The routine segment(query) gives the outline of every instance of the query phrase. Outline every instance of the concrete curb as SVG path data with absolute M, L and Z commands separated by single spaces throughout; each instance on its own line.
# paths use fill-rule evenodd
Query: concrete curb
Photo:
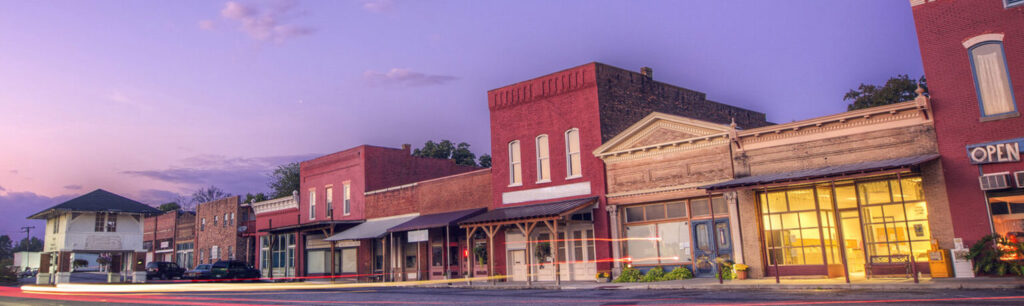
M 934 283 L 920 284 L 906 283 L 850 284 L 719 284 L 661 284 L 657 283 L 645 284 L 625 284 L 565 285 L 561 286 L 549 285 L 504 284 L 496 285 L 441 285 L 419 286 L 430 288 L 452 288 L 486 290 L 523 290 L 530 289 L 553 290 L 702 290 L 755 290 L 770 291 L 777 290 L 781 291 L 788 290 L 856 290 L 879 291 L 928 290 L 949 290 L 1024 289 L 1024 283 L 1013 281 L 1002 283 L 987 282 L 983 283 Z

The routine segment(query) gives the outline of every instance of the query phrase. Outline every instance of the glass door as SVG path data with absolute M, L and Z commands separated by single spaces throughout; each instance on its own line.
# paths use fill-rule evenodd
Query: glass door
M 709 277 L 714 276 L 714 258 L 716 257 L 712 237 L 711 220 L 698 220 L 692 222 L 693 229 L 694 253 L 694 275 L 700 277 Z
M 865 277 L 865 261 L 862 234 L 858 210 L 854 209 L 848 209 L 846 210 L 840 210 L 839 215 L 842 228 L 848 272 L 851 277 Z

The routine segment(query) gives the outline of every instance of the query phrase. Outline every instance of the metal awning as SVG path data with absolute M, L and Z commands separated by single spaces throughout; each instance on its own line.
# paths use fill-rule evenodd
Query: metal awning
M 433 214 L 419 216 L 408 221 L 388 229 L 388 232 L 394 232 L 409 231 L 433 228 L 451 226 L 464 219 L 477 215 L 486 211 L 486 208 L 477 208 L 472 209 Z
M 595 203 L 599 197 L 588 197 L 584 198 L 553 202 L 512 207 L 496 209 L 484 213 L 467 219 L 458 223 L 464 225 L 468 224 L 485 223 L 502 222 L 516 220 L 552 217 L 558 217 L 573 213 Z
M 710 190 L 732 189 L 782 183 L 805 181 L 829 178 L 840 178 L 845 176 L 900 169 L 919 165 L 940 158 L 939 154 L 930 154 L 892 159 L 843 165 L 781 173 L 745 177 L 705 186 L 698 188 Z
M 400 216 L 366 220 L 368 221 L 324 239 L 326 241 L 358 240 L 365 239 L 378 238 L 386 234 L 388 229 L 400 224 L 404 223 L 417 217 L 417 215 L 405 215 Z
M 260 229 L 259 232 L 266 232 L 277 233 L 291 231 L 303 231 L 322 228 L 337 225 L 350 225 L 359 224 L 363 222 L 362 220 L 330 220 L 326 221 L 321 221 L 283 226 L 266 229 Z

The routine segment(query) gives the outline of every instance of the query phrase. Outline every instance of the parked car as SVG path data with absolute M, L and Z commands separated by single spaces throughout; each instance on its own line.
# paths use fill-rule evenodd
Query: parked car
M 213 264 L 211 270 L 211 278 L 221 280 L 255 280 L 261 277 L 260 271 L 242 261 L 234 260 L 227 260 L 225 261 L 218 261 Z
M 151 262 L 146 265 L 146 279 L 148 280 L 156 278 L 163 279 L 163 280 L 177 278 L 182 278 L 184 274 L 184 269 L 180 268 L 176 263 L 170 262 Z
M 185 272 L 184 278 L 188 279 L 197 280 L 209 279 L 212 278 L 211 270 L 213 266 L 210 264 L 200 264 L 195 269 L 189 270 Z
M 25 269 L 25 270 L 19 273 L 19 277 L 22 278 L 29 278 L 34 277 L 38 274 L 38 269 L 28 268 Z

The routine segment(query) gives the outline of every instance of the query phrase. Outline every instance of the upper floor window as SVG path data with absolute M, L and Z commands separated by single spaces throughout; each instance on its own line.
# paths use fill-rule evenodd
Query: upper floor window
M 520 143 L 518 140 L 509 143 L 508 147 L 509 165 L 509 175 L 510 185 L 522 185 L 522 170 L 521 166 Z
M 213 222 L 213 226 L 217 226 L 218 225 L 219 217 L 220 216 L 214 216 Z
M 537 182 L 550 182 L 550 172 L 549 149 L 548 135 L 541 135 L 536 137 L 536 150 L 537 172 Z
M 201 219 L 200 227 L 200 231 L 204 231 L 205 229 L 206 219 L 204 218 Z
M 979 42 L 968 46 L 976 90 L 983 119 L 989 117 L 1008 115 L 1013 115 L 1017 113 L 1012 91 L 1002 42 L 994 40 Z M 1001 35 L 988 35 L 992 37 L 1001 39 Z
M 331 187 L 327 187 L 325 193 L 326 201 L 327 217 L 332 219 L 333 215 L 333 188 Z
M 1007 8 L 1015 6 L 1024 4 L 1024 0 L 1003 0 L 1004 4 L 1004 7 Z
M 227 214 L 226 212 L 224 215 L 224 226 L 226 227 L 230 225 L 229 216 L 228 212 Z
M 567 178 L 581 177 L 581 158 L 580 149 L 579 130 L 575 128 L 565 131 Z
M 315 219 L 316 215 L 316 191 L 311 189 L 309 192 L 309 219 L 311 220 Z
M 343 187 L 343 214 L 347 216 L 351 213 L 351 191 L 350 185 L 349 183 L 345 183 Z
M 106 213 L 100 212 L 96 213 L 96 217 L 94 231 L 97 232 L 116 232 L 117 220 L 117 213 Z
M 53 228 L 52 233 L 56 234 L 59 233 L 60 222 L 60 218 L 59 216 L 55 218 L 54 217 Z

